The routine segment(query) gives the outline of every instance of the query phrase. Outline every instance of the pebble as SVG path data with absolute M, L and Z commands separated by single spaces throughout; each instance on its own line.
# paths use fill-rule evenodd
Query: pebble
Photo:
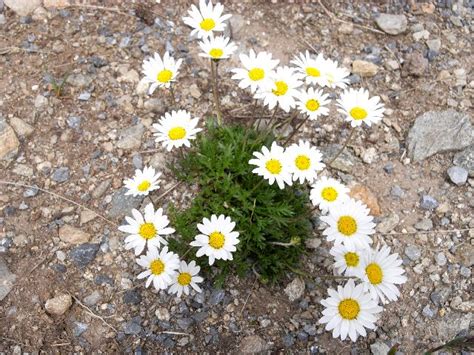
M 383 233 L 388 233 L 394 230 L 394 229 L 399 223 L 400 219 L 398 215 L 394 213 L 393 213 L 388 216 L 382 219 L 380 223 L 376 227 L 378 232 Z
M 392 162 L 388 162 L 383 168 L 386 173 L 388 174 L 392 174 L 394 170 L 394 164 Z
M 97 56 L 92 56 L 90 59 L 94 67 L 99 68 L 101 68 L 107 65 L 108 64 L 107 60 L 101 57 Z
M 20 136 L 27 137 L 31 135 L 34 131 L 34 127 L 23 120 L 19 118 L 13 116 L 10 120 L 10 124 L 14 131 Z
M 423 209 L 428 210 L 432 210 L 436 209 L 439 205 L 438 201 L 433 197 L 429 195 L 422 195 L 420 202 L 420 207 Z
M 80 268 L 85 268 L 88 264 L 94 260 L 101 244 L 88 243 L 84 243 L 74 248 L 69 252 L 69 256 L 72 260 L 75 265 Z
M 161 321 L 169 321 L 170 319 L 170 314 L 167 308 L 163 307 L 159 307 L 161 308 L 157 308 L 155 312 L 155 316 Z
M 48 105 L 48 103 L 49 103 L 47 98 L 41 95 L 37 95 L 34 102 L 34 106 L 37 110 L 38 109 L 42 108 Z
M 425 317 L 432 318 L 435 316 L 435 312 L 431 309 L 429 304 L 428 304 L 423 308 L 422 312 Z
M 433 223 L 431 219 L 426 219 L 423 219 L 415 224 L 414 227 L 418 230 L 429 231 L 433 229 Z
M 192 318 L 179 318 L 177 321 L 178 326 L 183 330 L 186 330 L 192 326 L 194 322 L 194 319 Z
M 297 277 L 292 281 L 288 284 L 284 290 L 285 293 L 288 297 L 291 303 L 297 300 L 303 296 L 305 288 L 305 284 L 303 280 L 302 279 Z
M 434 52 L 438 54 L 441 48 L 441 40 L 438 38 L 435 39 L 427 40 L 426 43 L 429 50 Z
M 221 289 L 215 289 L 217 290 L 213 290 L 210 297 L 209 303 L 214 306 L 222 302 L 224 298 L 225 294 L 225 291 Z
M 437 153 L 443 152 L 460 150 L 474 143 L 474 130 L 470 122 L 470 118 L 468 114 L 449 109 L 444 111 L 429 111 L 416 118 L 415 122 L 408 134 L 407 141 L 408 153 L 409 157 L 415 161 L 421 161 Z
M 427 71 L 429 63 L 427 59 L 423 55 L 422 53 L 416 51 L 407 55 L 406 59 L 403 65 L 405 72 L 415 77 L 419 77 L 424 76 Z
M 378 71 L 379 67 L 375 64 L 374 63 L 362 60 L 355 60 L 352 64 L 352 73 L 359 75 L 362 77 L 372 77 L 376 75 Z
M 471 272 L 472 273 L 470 268 L 463 266 L 460 269 L 460 273 L 463 277 L 468 278 L 472 277 L 471 276 Z
M 0 117 L 0 160 L 8 160 L 14 158 L 17 154 L 20 143 L 12 127 L 6 123 L 6 120 Z
M 369 164 L 370 164 L 377 160 L 378 156 L 377 150 L 375 147 L 371 147 L 365 150 L 364 150 L 361 156 L 362 159 L 364 163 Z
M 141 123 L 124 129 L 120 133 L 120 137 L 116 145 L 119 149 L 132 150 L 139 149 L 141 145 L 141 140 L 144 133 L 144 127 Z
M 41 0 L 4 0 L 4 4 L 18 15 L 21 16 L 26 16 L 32 13 L 37 8 L 41 6 Z
M 142 326 L 140 325 L 141 321 L 140 319 L 137 319 L 138 317 L 135 318 L 125 323 L 123 327 L 123 330 L 126 335 L 137 335 L 142 332 Z
M 389 354 L 390 350 L 390 347 L 386 344 L 384 342 L 378 341 L 370 345 L 370 350 L 373 355 L 385 355 Z
M 140 291 L 135 289 L 129 289 L 131 290 L 126 290 L 123 295 L 123 301 L 126 305 L 127 304 L 137 305 L 141 303 L 142 299 Z
M 91 307 L 96 305 L 101 299 L 102 297 L 101 293 L 98 291 L 96 290 L 94 291 L 83 299 L 84 304 Z
M 400 186 L 396 185 L 393 185 L 391 189 L 391 195 L 394 197 L 399 198 L 403 198 L 405 196 L 405 192 Z
M 449 299 L 452 292 L 450 288 L 451 287 L 438 287 L 430 294 L 430 298 L 434 305 L 438 307 L 442 307 L 448 300 Z
M 375 20 L 377 25 L 380 29 L 386 33 L 393 35 L 397 35 L 402 33 L 406 31 L 408 22 L 405 15 L 399 15 L 393 14 L 381 13 Z
M 70 171 L 68 167 L 61 167 L 57 169 L 56 169 L 53 174 L 52 176 L 52 180 L 58 183 L 62 183 L 67 181 L 69 179 L 70 175 Z
M 349 196 L 355 199 L 363 202 L 369 209 L 371 215 L 376 216 L 381 216 L 381 209 L 376 196 L 369 188 L 363 185 L 359 184 L 355 184 L 350 187 Z
M 447 171 L 447 173 L 452 183 L 453 183 L 458 186 L 462 186 L 463 185 L 467 182 L 468 176 L 468 171 L 465 169 L 461 167 L 455 166 L 451 166 Z
M 0 255 L 0 301 L 2 301 L 9 293 L 12 289 L 14 285 L 16 279 L 16 275 L 10 272 L 6 263 L 2 257 Z
M 64 242 L 70 244 L 81 244 L 85 243 L 89 241 L 91 237 L 91 235 L 75 227 L 66 224 L 66 225 L 61 226 L 59 229 L 59 238 Z
M 421 39 L 428 40 L 430 35 L 429 31 L 425 30 L 424 30 L 417 32 L 413 33 L 413 39 L 416 41 L 420 41 Z
M 96 199 L 99 198 L 104 195 L 104 194 L 109 188 L 112 182 L 112 179 L 107 179 L 103 181 L 92 191 L 92 197 Z
M 410 260 L 415 261 L 421 258 L 421 251 L 419 247 L 414 245 L 408 245 L 405 249 L 405 254 Z
M 87 92 L 84 92 L 80 94 L 78 98 L 79 101 L 88 101 L 91 97 L 91 93 Z
M 133 197 L 132 195 L 125 195 L 128 190 L 124 186 L 113 194 L 108 213 L 110 217 L 119 218 L 121 219 L 125 216 L 130 214 L 132 209 L 138 208 L 144 198 L 140 196 Z
M 456 153 L 453 159 L 453 164 L 454 164 L 467 170 L 470 177 L 474 177 L 474 144 L 473 144 L 460 152 Z
M 282 339 L 282 341 L 285 347 L 289 348 L 293 346 L 295 342 L 294 336 L 290 334 L 286 334 Z
M 447 261 L 447 259 L 444 253 L 442 252 L 436 253 L 434 257 L 437 264 L 437 265 L 442 266 L 446 265 Z
M 73 329 L 73 335 L 77 337 L 81 336 L 88 328 L 88 326 L 86 323 L 78 322 L 74 322 Z
M 252 354 L 264 352 L 268 350 L 270 348 L 265 340 L 260 337 L 261 336 L 255 335 L 250 335 L 252 336 L 247 336 L 241 340 L 238 350 L 238 353 L 247 354 Z
M 71 295 L 67 294 L 61 294 L 53 298 L 47 300 L 45 304 L 45 308 L 48 313 L 52 315 L 62 315 L 71 307 L 72 303 L 72 299 Z

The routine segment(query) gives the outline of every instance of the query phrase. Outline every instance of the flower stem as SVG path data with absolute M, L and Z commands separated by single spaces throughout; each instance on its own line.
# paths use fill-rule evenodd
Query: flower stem
M 341 148 L 340 149 L 332 159 L 326 164 L 326 168 L 331 166 L 334 161 L 340 156 L 351 140 L 355 131 L 355 127 L 352 127 L 352 128 L 348 137 Z
M 222 125 L 222 114 L 218 89 L 218 81 L 217 83 L 218 75 L 218 61 L 216 60 L 212 60 L 211 58 L 211 71 L 213 86 L 213 92 L 215 108 L 218 125 Z
M 286 140 L 283 145 L 284 146 L 286 146 L 288 143 L 294 136 L 303 125 L 308 119 L 308 117 L 305 117 L 302 121 L 295 129 L 292 133 Z

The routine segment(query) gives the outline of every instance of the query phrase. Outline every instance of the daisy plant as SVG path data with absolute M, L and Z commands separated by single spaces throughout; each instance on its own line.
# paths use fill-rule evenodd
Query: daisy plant
M 168 167 L 180 184 L 189 184 L 194 192 L 185 209 L 172 202 L 165 204 L 160 200 L 172 189 L 156 198 L 161 173 L 148 166 L 125 179 L 126 195 L 146 199 L 139 209 L 133 209 L 118 228 L 124 235 L 124 248 L 134 252 L 138 264 L 142 269 L 136 278 L 145 280 L 145 287 L 152 285 L 158 291 L 182 297 L 204 290 L 204 276 L 209 275 L 218 286 L 222 286 L 226 276 L 235 272 L 241 276 L 254 273 L 262 283 L 276 282 L 292 271 L 313 278 L 321 276 L 320 282 L 346 282 L 334 288 L 328 287 L 328 297 L 321 300 L 321 317 L 318 321 L 337 339 L 355 341 L 377 326 L 383 305 L 401 298 L 400 286 L 407 281 L 400 257 L 386 245 L 371 249 L 376 225 L 368 207 L 364 203 L 349 196 L 349 188 L 332 176 L 333 163 L 348 145 L 357 127 L 365 124 L 368 128 L 382 120 L 385 108 L 379 96 L 373 96 L 364 88 L 349 88 L 349 71 L 321 53 L 302 52 L 297 55 L 289 63 L 282 63 L 269 52 L 251 49 L 245 53 L 238 53 L 238 46 L 223 34 L 231 14 L 224 14 L 224 5 L 200 0 L 198 6 L 193 5 L 183 19 L 201 51 L 198 55 L 209 60 L 211 67 L 212 87 L 216 120 L 210 119 L 203 123 L 193 113 L 180 108 L 174 99 L 173 84 L 177 79 L 183 60 L 174 58 L 166 51 L 162 57 L 157 53 L 143 61 L 143 73 L 151 94 L 158 88 L 170 89 L 173 100 L 173 111 L 165 112 L 151 127 L 160 150 L 179 150 L 179 155 L 168 154 L 173 161 Z M 218 63 L 237 54 L 241 67 L 232 69 L 230 76 L 241 89 L 248 90 L 255 100 L 251 115 L 259 117 L 259 124 L 246 126 L 223 120 L 219 91 Z M 319 248 L 327 247 L 334 260 L 331 267 L 332 275 L 309 275 L 299 267 L 308 241 L 316 236 L 327 239 Z M 330 158 L 322 155 L 315 123 L 331 113 L 331 123 L 339 120 L 351 128 L 342 133 L 346 138 L 338 152 Z M 291 134 L 284 134 L 281 128 L 287 124 L 293 128 Z M 259 129 L 264 117 L 271 117 L 265 126 Z M 308 131 L 309 136 L 295 136 Z M 166 214 L 160 204 L 168 206 Z M 317 228 L 312 225 L 317 220 Z

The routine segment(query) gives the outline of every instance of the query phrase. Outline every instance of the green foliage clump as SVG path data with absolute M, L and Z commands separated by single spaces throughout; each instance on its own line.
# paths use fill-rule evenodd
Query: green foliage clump
M 199 190 L 188 209 L 179 211 L 172 207 L 170 215 L 173 224 L 181 238 L 170 240 L 171 248 L 182 254 L 187 252 L 195 254 L 195 249 L 189 251 L 189 244 L 199 232 L 196 225 L 205 217 L 223 214 L 235 221 L 240 241 L 233 256 L 234 262 L 217 260 L 215 264 L 220 272 L 216 279 L 218 283 L 223 282 L 227 274 L 234 270 L 241 276 L 251 269 L 261 276 L 263 282 L 274 282 L 286 272 L 296 268 L 304 251 L 305 240 L 310 236 L 311 229 L 309 196 L 300 184 L 280 190 L 276 184 L 270 186 L 267 181 L 252 172 L 253 167 L 248 163 L 254 151 L 260 151 L 263 145 L 269 147 L 275 138 L 270 132 L 258 131 L 240 126 L 217 126 L 208 122 L 207 132 L 199 135 L 193 148 L 177 163 L 173 169 L 178 179 L 197 184 Z M 198 263 L 204 268 L 208 268 L 208 257 L 197 258 Z

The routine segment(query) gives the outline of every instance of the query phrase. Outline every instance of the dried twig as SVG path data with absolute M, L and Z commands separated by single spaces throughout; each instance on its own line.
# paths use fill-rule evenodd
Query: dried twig
M 95 313 L 87 306 L 82 303 L 75 295 L 71 294 L 70 294 L 73 299 L 83 308 L 93 317 L 98 319 L 102 321 L 102 322 L 116 333 L 118 333 L 117 329 L 110 324 L 101 316 Z
M 171 331 L 161 331 L 157 333 L 161 334 L 165 334 L 176 335 L 181 335 L 188 336 L 191 334 L 181 332 Z
M 241 309 L 240 314 L 241 315 L 242 315 L 247 304 L 252 294 L 258 279 L 256 278 L 249 292 Z

